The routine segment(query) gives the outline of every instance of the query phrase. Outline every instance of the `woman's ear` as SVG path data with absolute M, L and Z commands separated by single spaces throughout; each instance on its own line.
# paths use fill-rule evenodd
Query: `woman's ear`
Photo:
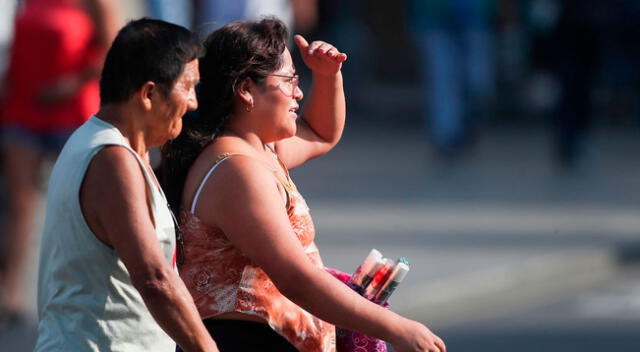
M 149 111 L 152 109 L 153 101 L 156 97 L 159 92 L 155 83 L 151 81 L 146 81 L 143 85 L 139 91 L 139 98 L 144 110 Z
M 247 76 L 238 86 L 238 96 L 243 104 L 247 106 L 253 106 L 254 102 L 253 93 L 255 90 L 255 85 L 252 79 Z

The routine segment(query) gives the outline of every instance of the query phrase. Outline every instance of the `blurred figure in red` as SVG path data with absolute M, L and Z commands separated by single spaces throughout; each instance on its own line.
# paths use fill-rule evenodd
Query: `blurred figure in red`
M 25 309 L 21 280 L 24 270 L 31 237 L 35 206 L 39 196 L 38 187 L 40 165 L 45 157 L 59 152 L 69 135 L 90 116 L 98 110 L 99 102 L 98 80 L 104 56 L 108 47 L 119 27 L 119 18 L 113 0 L 28 0 L 23 2 L 17 13 L 14 37 L 4 89 L 3 101 L 1 141 L 8 202 L 8 212 L 3 236 L 4 242 L 0 275 L 0 322 L 16 321 Z

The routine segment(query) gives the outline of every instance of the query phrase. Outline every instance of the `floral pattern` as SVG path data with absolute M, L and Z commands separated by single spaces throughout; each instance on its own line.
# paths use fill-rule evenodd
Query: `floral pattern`
M 190 292 L 203 319 L 229 312 L 238 312 L 263 318 L 278 333 L 284 337 L 301 351 L 335 352 L 335 330 L 334 326 L 315 317 L 298 306 L 281 294 L 263 270 L 255 265 L 236 248 L 232 244 L 221 230 L 207 226 L 191 213 L 183 210 L 180 219 L 184 230 L 185 252 L 185 262 L 180 267 L 180 274 Z M 318 250 L 314 242 L 315 230 L 307 205 L 295 186 L 286 185 L 290 196 L 288 214 L 293 231 L 303 246 L 310 260 L 319 267 L 323 266 Z

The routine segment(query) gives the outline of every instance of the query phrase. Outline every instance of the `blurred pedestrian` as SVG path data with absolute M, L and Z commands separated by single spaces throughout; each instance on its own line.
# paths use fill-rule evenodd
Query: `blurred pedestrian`
M 640 0 L 620 0 L 605 2 L 594 0 L 566 0 L 561 3 L 561 12 L 554 36 L 556 43 L 556 72 L 560 82 L 561 97 L 554 121 L 554 157 L 560 167 L 572 168 L 580 165 L 584 156 L 589 132 L 591 128 L 593 116 L 593 88 L 600 73 L 604 72 L 606 84 L 612 85 L 613 90 L 622 88 L 630 90 L 639 86 L 640 72 L 637 68 L 637 61 L 640 57 L 640 51 L 637 44 L 637 38 L 640 33 Z
M 186 28 L 192 28 L 193 18 L 193 2 L 196 0 L 182 0 L 178 1 L 172 0 L 146 0 L 148 13 L 154 18 L 157 18 L 168 22 L 180 25 Z
M 425 128 L 439 154 L 448 157 L 457 155 L 469 140 L 479 117 L 493 97 L 495 86 L 495 66 L 493 54 L 494 26 L 496 5 L 494 0 L 436 0 L 432 1 L 412 0 L 409 7 L 409 18 L 420 60 L 421 77 L 423 85 Z
M 200 116 L 185 119 L 185 126 L 180 136 L 163 147 L 162 180 L 172 206 L 181 210 L 180 217 L 184 233 L 184 255 L 180 273 L 195 300 L 202 318 L 223 351 L 335 351 L 335 329 L 332 324 L 353 329 L 390 342 L 398 352 L 411 351 L 445 352 L 444 342 L 423 325 L 402 317 L 363 298 L 326 272 L 314 241 L 315 232 L 307 205 L 289 176 L 288 170 L 326 153 L 336 145 L 342 136 L 346 112 L 341 66 L 347 57 L 331 44 L 320 41 L 308 42 L 301 36 L 294 37 L 302 59 L 312 72 L 311 93 L 299 119 L 297 113 L 303 95 L 290 53 L 286 46 L 288 32 L 283 22 L 274 18 L 233 22 L 212 33 L 205 41 L 206 55 L 201 59 Z
M 272 15 L 282 19 L 290 27 L 293 18 L 291 4 L 291 0 L 196 0 L 197 11 L 196 12 L 196 25 L 195 29 L 204 36 L 216 29 L 233 21 L 258 18 L 259 16 Z
M 18 6 L 17 0 L 0 0 L 0 117 L 2 112 L 6 93 L 6 84 L 5 77 L 9 59 L 10 47 L 13 37 L 16 7 Z M 1 242 L 0 244 L 0 248 L 2 248 Z
M 57 154 L 68 136 L 91 114 L 97 111 L 99 101 L 98 88 L 98 78 L 104 55 L 117 29 L 119 19 L 112 0 L 27 0 L 18 12 L 15 27 L 15 33 L 6 80 L 6 87 L 2 117 L 1 144 L 7 194 L 8 210 L 3 236 L 4 244 L 3 263 L 0 272 L 0 315 L 9 320 L 20 316 L 24 310 L 22 278 L 27 260 L 28 248 L 32 239 L 35 207 L 39 198 L 38 184 L 40 168 L 45 157 Z
M 262 16 L 274 16 L 280 19 L 290 28 L 294 26 L 301 31 L 308 32 L 316 26 L 317 18 L 317 0 L 194 0 L 196 12 L 195 20 L 196 24 L 194 28 L 203 35 L 207 35 L 216 29 L 233 21 L 244 20 L 257 19 Z
M 176 232 L 167 201 L 150 167 L 148 150 L 178 136 L 182 126 L 182 115 L 197 107 L 195 88 L 199 78 L 198 63 L 201 48 L 195 35 L 183 27 L 158 20 L 143 19 L 129 23 L 118 34 L 107 54 L 100 82 L 100 110 L 72 134 L 61 153 L 51 175 L 41 251 L 38 282 L 39 335 L 35 351 L 175 351 L 175 341 L 187 351 L 219 351 L 200 320 L 192 299 L 176 271 Z
M 0 103 L 2 100 L 2 92 L 4 81 L 5 72 L 8 65 L 9 50 L 11 41 L 13 36 L 14 18 L 15 12 L 17 5 L 17 0 L 0 0 Z

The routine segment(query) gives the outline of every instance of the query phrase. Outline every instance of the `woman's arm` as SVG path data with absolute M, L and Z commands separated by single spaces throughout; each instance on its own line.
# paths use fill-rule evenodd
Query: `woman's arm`
M 221 228 L 232 243 L 254 263 L 262 268 L 282 293 L 292 301 L 319 318 L 339 326 L 358 331 L 390 342 L 397 351 L 420 351 L 441 352 L 445 350 L 442 341 L 422 324 L 404 318 L 363 298 L 309 260 L 291 227 L 282 197 L 272 174 L 256 160 L 243 156 L 236 156 L 220 166 L 204 187 L 196 213 L 204 222 Z
M 320 41 L 315 41 L 310 44 L 299 34 L 294 38 L 304 62 L 312 70 L 312 84 L 309 97 L 303 108 L 301 118 L 298 119 L 296 136 L 276 143 L 276 150 L 280 157 L 289 168 L 293 168 L 311 159 L 327 152 L 337 144 L 342 135 L 345 121 L 346 109 L 342 75 L 340 69 L 347 56 L 328 43 Z
M 106 51 L 115 37 L 119 29 L 123 24 L 119 10 L 114 0 L 82 0 L 81 3 L 94 23 L 96 44 Z

